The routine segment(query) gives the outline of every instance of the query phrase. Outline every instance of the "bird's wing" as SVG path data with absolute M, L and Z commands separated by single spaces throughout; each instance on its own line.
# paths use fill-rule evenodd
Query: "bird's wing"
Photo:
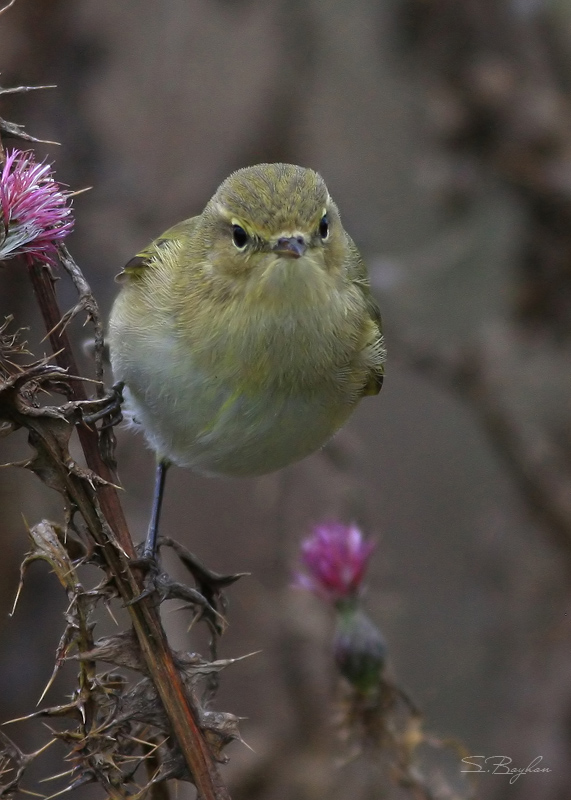
M 122 282 L 138 278 L 149 267 L 158 250 L 168 244 L 174 241 L 178 241 L 182 236 L 187 237 L 193 233 L 197 223 L 198 217 L 194 217 L 181 222 L 170 228 L 127 262 L 120 273 L 116 277 L 117 282 Z
M 377 334 L 375 345 L 379 352 L 379 356 L 372 367 L 369 379 L 363 389 L 363 395 L 375 395 L 379 393 L 383 384 L 384 372 L 384 350 L 381 315 L 379 307 L 370 289 L 370 283 L 367 269 L 356 246 L 351 238 L 347 235 L 348 244 L 351 256 L 349 260 L 349 275 L 352 282 L 361 292 L 365 299 L 368 312 L 371 320 L 374 324 Z

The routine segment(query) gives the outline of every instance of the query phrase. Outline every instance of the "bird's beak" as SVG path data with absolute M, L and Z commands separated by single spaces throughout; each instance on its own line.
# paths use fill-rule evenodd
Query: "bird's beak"
M 285 256 L 296 258 L 303 256 L 308 246 L 302 236 L 296 236 L 294 237 L 283 237 L 277 240 L 276 244 L 272 248 L 274 253 Z

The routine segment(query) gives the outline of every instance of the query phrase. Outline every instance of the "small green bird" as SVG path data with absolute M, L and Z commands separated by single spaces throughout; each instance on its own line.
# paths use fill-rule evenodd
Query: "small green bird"
M 177 224 L 129 262 L 119 277 L 124 285 L 112 309 L 108 340 L 115 379 L 125 382 L 125 411 L 156 452 L 159 464 L 154 506 L 145 553 L 153 554 L 166 468 L 171 462 L 210 475 L 251 476 L 275 471 L 316 451 L 344 424 L 362 397 L 379 393 L 382 384 L 385 355 L 378 307 L 370 291 L 367 271 L 355 245 L 342 226 L 339 213 L 320 175 L 312 170 L 288 164 L 263 164 L 234 171 L 221 185 L 200 215 Z

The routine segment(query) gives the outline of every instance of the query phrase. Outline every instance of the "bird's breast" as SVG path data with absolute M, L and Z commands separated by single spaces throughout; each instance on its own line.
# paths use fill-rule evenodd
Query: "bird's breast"
M 154 301 L 150 288 L 144 299 L 154 323 L 146 329 L 135 324 L 139 308 L 126 299 L 116 305 L 109 329 L 119 346 L 111 349 L 115 377 L 126 382 L 128 407 L 133 418 L 140 424 L 154 450 L 178 464 L 213 474 L 252 475 L 270 472 L 302 458 L 321 447 L 345 422 L 358 401 L 368 371 L 362 355 L 366 342 L 366 311 L 355 290 L 343 290 L 309 271 L 292 292 L 283 291 L 283 277 L 267 286 L 264 295 L 247 292 L 241 296 L 221 298 L 202 293 L 199 303 L 183 304 L 168 308 Z
M 281 258 L 274 261 L 246 292 L 220 303 L 214 298 L 203 304 L 199 313 L 181 320 L 178 329 L 181 340 L 197 366 L 205 370 L 214 369 L 231 380 L 238 378 L 254 390 L 273 387 L 283 392 L 310 392 L 328 387 L 341 392 L 346 384 L 349 392 L 355 391 L 347 382 L 351 366 L 356 368 L 355 357 L 365 344 L 366 310 L 361 296 L 353 287 L 339 286 L 310 260 Z

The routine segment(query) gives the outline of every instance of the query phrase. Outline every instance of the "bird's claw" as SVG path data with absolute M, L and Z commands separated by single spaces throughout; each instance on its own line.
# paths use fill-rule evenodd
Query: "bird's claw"
M 145 598 L 150 596 L 156 592 L 160 595 L 159 584 L 160 566 L 155 556 L 144 553 L 130 560 L 130 566 L 134 569 L 141 571 L 144 575 L 144 589 L 137 595 L 125 603 L 125 607 L 131 606 Z M 140 553 L 140 544 L 137 549 Z
M 105 430 L 119 424 L 122 420 L 122 412 L 121 408 L 123 401 L 123 394 L 124 382 L 120 381 L 113 385 L 108 393 L 104 397 L 89 401 L 82 412 L 82 420 L 89 425 L 93 424 L 101 420 L 105 420 L 101 426 L 101 430 Z M 86 413 L 88 407 L 90 412 Z
M 166 600 L 177 599 L 185 601 L 195 610 L 195 618 L 204 618 L 215 632 L 219 635 L 223 633 L 226 627 L 226 620 L 209 600 L 206 595 L 171 578 L 160 566 L 157 559 L 144 553 L 140 558 L 133 559 L 130 565 L 145 571 L 145 586 L 140 594 L 125 603 L 126 607 L 134 604 L 149 596 L 157 594 L 159 604 Z

